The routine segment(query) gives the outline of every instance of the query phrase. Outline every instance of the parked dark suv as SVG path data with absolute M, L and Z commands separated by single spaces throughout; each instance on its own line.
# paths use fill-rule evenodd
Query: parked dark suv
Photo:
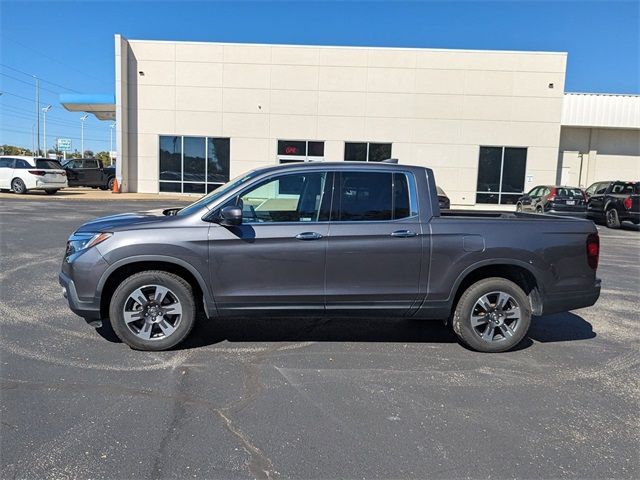
M 582 217 L 586 217 L 586 196 L 580 188 L 577 187 L 544 185 L 535 187 L 529 192 L 518 199 L 516 206 L 516 211 L 521 212 L 529 211 L 541 214 L 545 213 L 547 214 L 573 216 Z
M 475 349 L 488 352 L 506 351 L 520 342 L 528 330 L 532 317 L 594 305 L 600 293 L 600 282 L 596 277 L 599 249 L 598 233 L 592 221 L 516 213 L 440 210 L 432 170 L 420 167 L 385 163 L 338 162 L 315 162 L 262 168 L 249 172 L 186 207 L 103 217 L 80 226 L 69 239 L 59 279 L 72 311 L 89 318 L 109 318 L 116 335 L 133 348 L 159 351 L 176 345 L 189 334 L 199 308 L 210 318 L 254 315 L 373 316 L 438 319 L 451 323 L 460 340 Z
M 609 228 L 620 228 L 622 221 L 629 221 L 635 224 L 640 224 L 640 182 L 624 181 L 604 181 L 592 184 L 586 191 L 588 198 L 587 214 L 590 219 L 600 223 L 604 221 Z

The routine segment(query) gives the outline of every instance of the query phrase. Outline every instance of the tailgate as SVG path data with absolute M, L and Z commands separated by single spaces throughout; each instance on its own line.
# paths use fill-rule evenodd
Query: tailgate
M 66 182 L 66 171 L 62 169 L 46 169 L 41 171 L 45 172 L 43 176 L 39 176 L 40 180 L 45 183 L 56 183 L 58 184 Z

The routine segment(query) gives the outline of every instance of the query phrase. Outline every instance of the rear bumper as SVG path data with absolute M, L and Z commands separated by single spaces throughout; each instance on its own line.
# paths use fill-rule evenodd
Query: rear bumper
M 66 182 L 44 182 L 40 180 L 36 180 L 35 185 L 29 188 L 32 189 L 58 189 L 67 188 L 69 184 L 65 181 Z
M 554 210 L 552 209 L 545 212 L 546 214 L 566 217 L 587 218 L 587 214 L 586 210 L 578 211 L 570 211 Z
M 593 286 L 589 289 L 585 290 L 545 294 L 543 301 L 543 308 L 542 315 L 546 315 L 555 313 L 564 312 L 576 309 L 588 307 L 594 305 L 600 296 L 601 286 L 601 279 L 596 279 Z
M 62 294 L 67 299 L 70 309 L 76 314 L 84 318 L 91 319 L 100 319 L 100 302 L 94 300 L 88 301 L 80 300 L 78 296 L 75 284 L 69 277 L 62 272 L 59 272 L 59 282 L 63 289 Z

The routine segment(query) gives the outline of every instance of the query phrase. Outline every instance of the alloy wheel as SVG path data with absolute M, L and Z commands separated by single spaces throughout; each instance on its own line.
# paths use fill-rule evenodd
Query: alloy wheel
M 123 309 L 123 315 L 126 326 L 133 334 L 143 340 L 158 340 L 165 339 L 175 332 L 182 318 L 182 306 L 176 294 L 166 287 L 159 285 L 145 285 L 135 290 L 128 296 Z
M 513 337 L 519 327 L 521 316 L 520 307 L 517 301 L 512 296 L 507 293 L 499 291 L 494 291 L 484 295 L 477 300 L 472 310 L 471 317 L 471 325 L 475 333 L 484 341 L 489 343 L 505 341 Z

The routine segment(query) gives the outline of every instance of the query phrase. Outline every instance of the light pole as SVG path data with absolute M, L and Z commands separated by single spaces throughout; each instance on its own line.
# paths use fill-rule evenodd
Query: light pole
M 44 153 L 45 159 L 48 155 L 47 148 L 46 125 L 46 114 L 52 107 L 52 105 L 46 105 L 48 106 L 42 108 L 43 116 L 43 125 L 44 145 Z
M 84 123 L 87 118 L 88 118 L 88 114 L 85 113 L 80 119 L 81 121 L 81 158 L 85 157 L 84 156 L 84 133 L 83 135 L 84 127 Z
M 117 125 L 114 123 L 113 122 L 110 126 L 110 149 L 109 153 L 110 159 L 110 164 L 111 162 L 111 153 L 113 150 L 113 135 L 114 127 Z

